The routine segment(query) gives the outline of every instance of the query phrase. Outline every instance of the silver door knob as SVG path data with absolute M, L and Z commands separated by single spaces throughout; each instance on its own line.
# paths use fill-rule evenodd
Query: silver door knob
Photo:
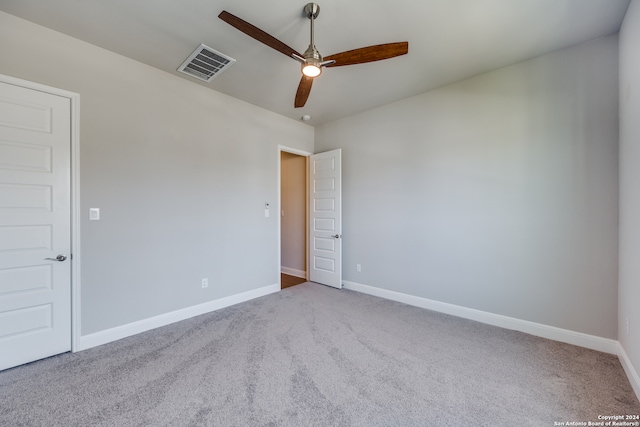
M 59 261 L 60 262 L 64 261 L 68 258 L 67 257 L 61 254 L 54 258 L 45 258 L 45 260 Z

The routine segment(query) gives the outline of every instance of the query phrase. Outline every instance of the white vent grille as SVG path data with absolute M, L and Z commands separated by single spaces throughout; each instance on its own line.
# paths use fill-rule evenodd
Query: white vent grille
M 223 71 L 235 63 L 235 59 L 221 53 L 203 44 L 201 44 L 185 61 L 178 69 L 178 71 L 189 75 L 203 81 L 209 82 Z

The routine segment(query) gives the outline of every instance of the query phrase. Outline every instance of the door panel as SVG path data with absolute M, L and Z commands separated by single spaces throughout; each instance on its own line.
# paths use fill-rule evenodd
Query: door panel
M 310 280 L 319 283 L 338 288 L 342 288 L 341 235 L 342 231 L 341 220 L 341 150 L 338 149 L 310 156 L 310 195 L 311 201 L 310 224 Z
M 71 260 L 49 260 L 60 254 L 70 257 L 71 214 L 70 183 L 71 113 L 70 99 L 59 96 L 0 82 L 0 370 L 71 350 Z

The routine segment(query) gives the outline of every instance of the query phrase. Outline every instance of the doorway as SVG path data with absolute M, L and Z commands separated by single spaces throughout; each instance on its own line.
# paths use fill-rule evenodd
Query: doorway
M 281 289 L 289 287 L 305 282 L 307 278 L 307 215 L 308 202 L 307 193 L 307 154 L 296 153 L 281 149 L 280 156 L 280 243 Z
M 281 290 L 283 286 L 283 274 L 297 278 L 341 289 L 342 285 L 342 180 L 341 175 L 342 155 L 341 148 L 314 154 L 279 146 L 278 157 L 278 235 L 279 241 L 278 264 L 281 271 Z M 293 173 L 289 170 L 289 160 L 300 162 Z M 291 196 L 291 186 L 296 186 L 295 196 Z M 296 211 L 298 214 L 295 221 L 289 221 Z M 296 204 L 294 208 L 290 208 L 289 201 Z

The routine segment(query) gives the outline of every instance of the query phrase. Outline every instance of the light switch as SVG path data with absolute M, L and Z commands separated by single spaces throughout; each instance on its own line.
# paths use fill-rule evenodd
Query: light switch
M 100 220 L 100 209 L 98 208 L 90 208 L 89 211 L 89 220 Z

